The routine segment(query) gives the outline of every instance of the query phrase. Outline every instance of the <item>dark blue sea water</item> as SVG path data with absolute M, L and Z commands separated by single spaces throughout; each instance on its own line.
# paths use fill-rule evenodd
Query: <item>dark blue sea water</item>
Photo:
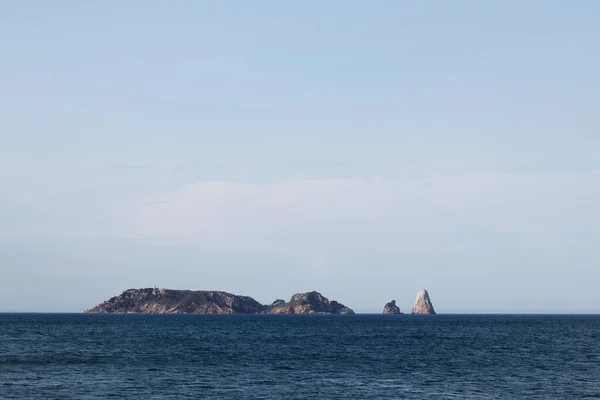
M 498 399 L 521 398 L 559 399 L 600 398 L 600 316 L 462 316 L 458 315 L 416 316 L 405 315 L 393 316 L 366 315 L 346 316 L 252 316 L 212 315 L 208 316 L 100 315 L 0 314 L 0 398 L 5 399 L 239 399 L 428 399 Z

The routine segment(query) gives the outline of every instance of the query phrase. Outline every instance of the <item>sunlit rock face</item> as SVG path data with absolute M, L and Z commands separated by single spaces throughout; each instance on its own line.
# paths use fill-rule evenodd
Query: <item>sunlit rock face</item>
M 423 288 L 417 295 L 415 303 L 411 314 L 436 314 L 436 313 L 430 299 L 428 292 Z

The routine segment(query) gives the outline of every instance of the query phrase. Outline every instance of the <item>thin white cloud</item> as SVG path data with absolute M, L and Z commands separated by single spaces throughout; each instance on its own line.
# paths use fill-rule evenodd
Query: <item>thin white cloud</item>
M 301 252 L 309 248 L 333 248 L 370 243 L 390 244 L 389 234 L 415 247 L 422 241 L 435 241 L 442 235 L 468 236 L 478 232 L 530 235 L 556 233 L 598 230 L 600 219 L 600 173 L 571 173 L 555 174 L 533 173 L 506 174 L 500 173 L 481 173 L 461 176 L 442 176 L 419 180 L 401 180 L 376 178 L 300 180 L 266 184 L 255 184 L 217 181 L 189 184 L 175 191 L 139 201 L 128 208 L 126 220 L 129 232 L 134 235 L 156 237 L 176 243 L 231 250 L 263 249 L 267 251 L 288 248 Z M 362 232 L 352 229 L 359 226 L 366 229 Z

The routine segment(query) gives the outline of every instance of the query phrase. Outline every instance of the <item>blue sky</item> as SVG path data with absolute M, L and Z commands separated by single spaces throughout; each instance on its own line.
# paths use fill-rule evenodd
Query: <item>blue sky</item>
M 131 287 L 214 289 L 249 295 L 265 303 L 302 291 L 317 290 L 362 312 L 378 312 L 393 298 L 408 312 L 418 291 L 426 286 L 439 312 L 600 312 L 600 249 L 600 141 L 598 111 L 600 104 L 600 4 L 583 1 L 426 2 L 406 1 L 251 2 L 181 1 L 78 2 L 7 1 L 0 3 L 0 311 L 80 311 Z

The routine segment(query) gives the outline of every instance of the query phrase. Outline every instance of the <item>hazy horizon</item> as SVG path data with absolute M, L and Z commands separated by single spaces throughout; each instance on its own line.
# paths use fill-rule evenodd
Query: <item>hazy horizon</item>
M 26 0 L 0 3 L 0 127 L 0 311 L 79 312 L 129 289 L 155 286 L 175 289 L 216 290 L 251 296 L 263 304 L 313 289 L 362 313 L 377 313 L 393 298 L 404 313 L 409 312 L 419 289 L 426 288 L 438 313 L 600 313 L 600 165 L 599 105 L 600 101 L 599 3 L 591 1 L 426 2 L 342 1 L 291 3 L 271 1 L 192 2 L 130 1 L 124 3 Z

